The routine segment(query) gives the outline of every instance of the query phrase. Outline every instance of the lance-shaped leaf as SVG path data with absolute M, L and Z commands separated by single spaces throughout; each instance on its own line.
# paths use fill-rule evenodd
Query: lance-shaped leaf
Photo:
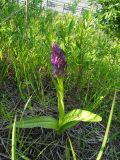
M 38 117 L 33 117 L 25 119 L 19 120 L 21 121 L 16 122 L 16 127 L 21 128 L 29 128 L 40 127 L 44 128 L 53 129 L 57 130 L 58 128 L 58 122 L 55 118 L 48 116 L 40 116 Z
M 70 124 L 71 121 L 73 124 L 73 126 L 75 122 L 83 121 L 86 122 L 98 122 L 102 120 L 103 119 L 99 116 L 95 114 L 85 110 L 77 109 L 75 109 L 67 113 L 64 117 L 64 119 L 62 125 L 64 125 L 68 123 Z

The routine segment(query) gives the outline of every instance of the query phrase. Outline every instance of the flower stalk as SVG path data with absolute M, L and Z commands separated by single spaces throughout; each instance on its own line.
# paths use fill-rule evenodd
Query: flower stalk
M 59 126 L 61 126 L 63 118 L 64 118 L 64 91 L 63 82 L 63 78 L 62 77 L 58 77 L 57 80 L 58 81 L 57 90 L 58 104 L 59 118 Z

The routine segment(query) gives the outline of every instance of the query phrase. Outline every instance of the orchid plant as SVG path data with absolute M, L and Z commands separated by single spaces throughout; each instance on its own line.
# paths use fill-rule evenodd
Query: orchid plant
M 39 127 L 51 129 L 55 129 L 59 134 L 63 132 L 67 129 L 73 127 L 79 123 L 80 121 L 89 122 L 98 122 L 102 120 L 103 119 L 99 116 L 95 114 L 85 110 L 79 109 L 74 109 L 70 111 L 67 113 L 65 113 L 64 102 L 64 92 L 63 79 L 66 73 L 67 66 L 67 62 L 63 51 L 56 43 L 53 43 L 52 46 L 51 58 L 51 62 L 53 67 L 54 83 L 56 88 L 58 101 L 58 106 L 59 116 L 58 120 L 51 116 L 41 116 L 33 117 L 25 119 L 22 118 L 20 121 L 16 122 L 16 127 L 21 128 L 30 128 Z

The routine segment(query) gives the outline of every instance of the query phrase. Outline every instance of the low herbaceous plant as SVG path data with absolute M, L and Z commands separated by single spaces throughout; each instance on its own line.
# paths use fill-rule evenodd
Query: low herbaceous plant
M 65 113 L 64 100 L 64 92 L 63 79 L 65 75 L 67 66 L 67 62 L 63 51 L 56 43 L 53 43 L 52 46 L 51 61 L 53 68 L 54 79 L 54 83 L 56 88 L 58 101 L 58 107 L 59 115 L 58 119 L 53 118 L 55 117 L 49 116 L 37 116 L 25 119 L 23 118 L 19 121 L 16 122 L 16 127 L 19 128 L 29 128 L 40 127 L 45 128 L 52 129 L 56 130 L 58 134 L 64 133 L 63 132 L 67 129 L 76 126 L 80 121 L 89 122 L 98 122 L 102 120 L 103 119 L 99 116 L 95 114 L 85 110 L 79 109 L 74 109 L 70 111 L 67 113 Z

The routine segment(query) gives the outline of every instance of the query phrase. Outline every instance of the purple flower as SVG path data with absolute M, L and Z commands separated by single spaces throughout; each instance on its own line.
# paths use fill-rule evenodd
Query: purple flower
M 53 69 L 54 77 L 60 76 L 64 76 L 66 71 L 67 65 L 67 63 L 65 57 L 63 53 L 64 53 L 62 49 L 58 47 L 59 46 L 55 43 L 53 43 L 52 46 L 51 60 L 52 66 L 53 64 Z

